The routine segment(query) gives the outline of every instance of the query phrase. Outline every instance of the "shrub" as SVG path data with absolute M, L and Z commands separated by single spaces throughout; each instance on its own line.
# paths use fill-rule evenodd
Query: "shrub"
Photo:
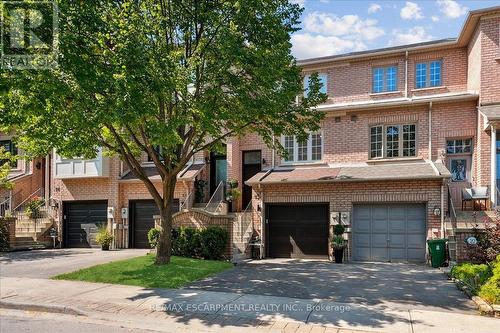
M 480 231 L 476 228 L 474 228 L 473 236 L 478 240 L 477 244 L 471 245 L 467 244 L 465 248 L 467 256 L 472 262 L 483 263 L 494 261 L 497 256 L 500 252 L 500 217 L 497 212 L 494 220 L 490 222 L 489 221 L 485 222 L 486 225 L 484 231 Z
M 9 248 L 9 237 L 8 226 L 6 221 L 0 218 L 0 251 L 7 251 Z
M 335 250 L 340 250 L 345 248 L 345 241 L 343 237 L 339 235 L 337 235 L 333 237 L 332 240 L 331 245 L 332 243 L 332 248 Z
M 107 230 L 106 226 L 101 226 L 103 227 L 100 227 L 98 232 L 96 236 L 96 242 L 104 248 L 110 246 L 114 238 L 112 234 Z
M 152 249 L 156 248 L 157 246 L 160 235 L 160 230 L 156 228 L 151 228 L 148 232 L 148 241 Z
M 479 264 L 465 263 L 463 264 L 455 265 L 451 271 L 451 276 L 459 280 L 463 283 L 470 289 L 473 294 L 477 294 L 481 286 L 490 278 L 492 274 L 490 265 L 484 264 Z
M 345 227 L 343 226 L 344 225 L 338 224 L 334 226 L 334 231 L 333 229 L 334 234 L 339 236 L 343 234 L 345 231 Z
M 32 219 L 41 217 L 41 210 L 40 210 L 44 203 L 43 199 L 39 197 L 34 197 L 29 201 L 25 210 L 25 213 L 28 217 Z
M 487 302 L 495 304 L 500 304 L 500 255 L 498 255 L 495 260 L 492 264 L 492 275 L 490 279 L 480 288 L 479 292 L 479 296 L 486 300 Z
M 200 243 L 201 241 L 200 255 L 205 259 L 213 259 L 213 260 L 222 258 L 226 245 L 228 241 L 228 231 L 220 227 L 210 227 L 200 231 Z
M 198 257 L 200 246 L 199 234 L 198 230 L 191 228 L 181 227 L 173 233 L 172 236 L 172 254 L 177 256 L 190 257 Z
M 202 258 L 207 259 L 218 259 L 222 258 L 229 238 L 227 231 L 219 227 L 211 227 L 199 230 L 192 228 L 181 227 L 178 229 L 172 229 L 172 254 L 177 256 Z

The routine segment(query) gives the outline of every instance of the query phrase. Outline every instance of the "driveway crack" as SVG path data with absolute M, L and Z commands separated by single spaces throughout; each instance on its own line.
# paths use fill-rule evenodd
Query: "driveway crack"
M 320 304 L 321 301 L 317 301 L 313 303 L 315 304 L 311 307 L 311 310 L 307 316 L 307 317 L 305 321 L 306 325 L 309 321 L 309 319 L 316 306 Z

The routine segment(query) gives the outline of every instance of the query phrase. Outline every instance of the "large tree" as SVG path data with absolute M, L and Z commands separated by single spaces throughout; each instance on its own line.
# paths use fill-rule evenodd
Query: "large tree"
M 302 8 L 285 0 L 97 0 L 61 1 L 60 6 L 58 67 L 48 70 L 2 71 L 2 78 L 5 88 L 0 101 L 3 110 L 0 121 L 18 132 L 20 146 L 34 155 L 46 153 L 48 149 L 55 148 L 64 156 L 94 156 L 98 147 L 104 147 L 108 152 L 119 156 L 148 189 L 160 211 L 162 228 L 156 260 L 159 265 L 170 261 L 173 197 L 178 174 L 196 152 L 218 148 L 228 138 L 252 131 L 259 133 L 268 145 L 279 144 L 274 138 L 286 132 L 304 138 L 307 131 L 317 129 L 321 115 L 312 109 L 325 98 L 316 75 L 310 81 L 307 97 L 303 97 L 301 71 L 291 53 L 290 35 L 297 30 Z M 162 181 L 161 189 L 157 190 L 144 171 L 139 158 L 145 152 L 157 168 Z

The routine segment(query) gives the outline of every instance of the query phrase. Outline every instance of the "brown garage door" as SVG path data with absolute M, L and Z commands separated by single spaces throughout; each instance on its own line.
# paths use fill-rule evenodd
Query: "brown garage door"
M 139 200 L 135 201 L 131 201 L 129 206 L 130 208 L 130 240 L 131 240 L 130 247 L 137 248 L 150 248 L 147 235 L 150 229 L 154 227 L 154 222 L 153 215 L 159 215 L 158 208 L 153 200 Z M 174 212 L 179 211 L 179 199 L 174 199 Z
M 267 240 L 268 256 L 272 257 L 293 258 L 325 258 L 328 254 L 328 204 L 273 204 L 271 205 L 266 205 Z

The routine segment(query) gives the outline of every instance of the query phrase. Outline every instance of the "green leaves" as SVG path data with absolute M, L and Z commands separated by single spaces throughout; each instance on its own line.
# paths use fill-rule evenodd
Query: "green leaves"
M 320 84 L 316 75 L 311 76 L 308 98 L 296 98 L 304 93 L 301 72 L 291 54 L 290 34 L 297 30 L 302 8 L 285 0 L 240 1 L 234 0 L 175 0 L 63 1 L 59 3 L 59 66 L 54 69 L 39 71 L 2 71 L 0 78 L 0 105 L 2 109 L 0 123 L 16 130 L 24 149 L 40 154 L 54 147 L 65 156 L 93 156 L 101 145 L 111 154 L 117 154 L 127 163 L 141 170 L 137 160 L 142 151 L 155 156 L 154 147 L 161 146 L 162 162 L 154 162 L 164 177 L 180 171 L 194 153 L 219 144 L 230 136 L 255 131 L 271 146 L 273 135 L 287 133 L 304 136 L 307 131 L 316 129 L 322 116 L 313 107 L 327 98 L 319 92 Z

